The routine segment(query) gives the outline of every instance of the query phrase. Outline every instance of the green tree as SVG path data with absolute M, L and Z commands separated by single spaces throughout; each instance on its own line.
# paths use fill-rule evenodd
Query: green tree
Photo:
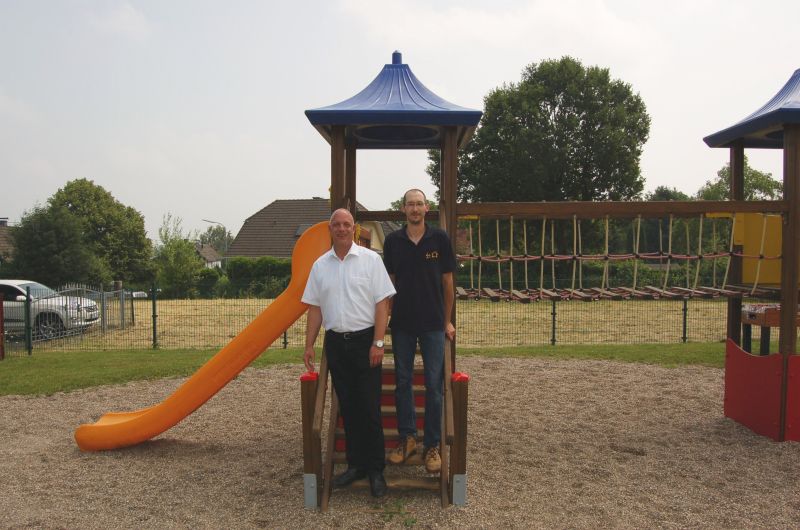
M 390 210 L 399 211 L 403 205 L 403 197 L 402 197 L 390 203 Z M 430 210 L 438 210 L 439 204 L 430 199 L 426 199 Z
M 110 281 L 111 275 L 105 263 L 95 255 L 84 237 L 82 221 L 68 210 L 59 206 L 37 207 L 24 214 L 19 225 L 12 228 L 11 235 L 15 250 L 14 258 L 7 272 L 23 278 L 42 282 L 56 288 L 68 282 L 86 283 L 96 285 Z
M 69 182 L 49 199 L 49 205 L 53 208 L 65 208 L 82 222 L 85 240 L 90 249 L 105 265 L 114 280 L 121 280 L 125 282 L 138 282 L 150 280 L 152 276 L 152 244 L 146 235 L 143 216 L 133 208 L 124 205 L 115 199 L 112 194 L 92 181 L 85 179 L 78 179 Z
M 644 180 L 638 167 L 642 148 L 648 137 L 650 121 L 644 102 L 626 83 L 611 78 L 608 69 L 584 66 L 572 57 L 531 64 L 525 68 L 520 82 L 505 85 L 490 92 L 485 98 L 484 113 L 474 138 L 459 155 L 458 198 L 467 201 L 506 201 L 623 200 L 635 198 L 642 192 Z M 430 151 L 428 171 L 435 185 L 439 182 L 439 151 Z
M 781 198 L 783 193 L 782 183 L 772 178 L 772 174 L 760 171 L 751 167 L 745 155 L 744 160 L 744 200 L 777 200 Z M 718 172 L 715 179 L 707 181 L 697 192 L 697 198 L 703 200 L 730 200 L 730 163 L 726 163 Z
M 223 255 L 231 245 L 234 239 L 230 232 L 224 227 L 220 225 L 214 225 L 207 228 L 205 232 L 199 235 L 199 240 L 201 244 L 212 246 L 220 255 Z
M 204 266 L 202 259 L 198 256 L 194 242 L 185 235 L 182 228 L 182 220 L 167 213 L 163 219 L 162 225 L 159 229 L 159 240 L 155 252 L 156 273 L 157 282 L 165 298 L 192 298 L 198 295 L 197 284 Z
M 650 192 L 645 195 L 645 200 L 650 201 L 689 201 L 694 199 L 690 196 L 674 187 L 658 186 L 654 191 Z

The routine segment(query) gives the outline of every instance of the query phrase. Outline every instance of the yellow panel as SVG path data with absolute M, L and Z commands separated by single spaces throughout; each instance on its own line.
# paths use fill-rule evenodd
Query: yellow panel
M 766 257 L 781 256 L 781 241 L 782 219 L 781 215 L 767 215 L 755 213 L 753 214 L 737 214 L 734 232 L 734 243 L 743 246 L 743 253 L 754 258 L 743 258 L 743 282 L 747 284 L 757 283 L 761 285 L 780 285 L 781 259 L 767 259 L 759 260 L 758 256 L 762 254 Z

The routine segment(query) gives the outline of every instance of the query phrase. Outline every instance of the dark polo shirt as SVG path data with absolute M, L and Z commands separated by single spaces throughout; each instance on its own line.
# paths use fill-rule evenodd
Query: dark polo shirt
M 439 228 L 430 227 L 426 224 L 424 234 L 418 244 L 414 244 L 409 238 L 406 231 L 407 225 L 387 236 L 384 242 L 384 262 L 388 273 L 395 276 L 395 287 L 398 294 L 394 295 L 390 328 L 413 333 L 444 330 L 444 305 L 442 279 L 442 274 L 455 272 L 456 260 L 447 234 Z

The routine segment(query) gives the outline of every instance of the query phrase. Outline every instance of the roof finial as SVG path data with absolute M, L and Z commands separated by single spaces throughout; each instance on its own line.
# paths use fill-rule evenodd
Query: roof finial
M 392 64 L 397 65 L 402 64 L 402 53 L 397 50 L 393 52 L 392 57 Z

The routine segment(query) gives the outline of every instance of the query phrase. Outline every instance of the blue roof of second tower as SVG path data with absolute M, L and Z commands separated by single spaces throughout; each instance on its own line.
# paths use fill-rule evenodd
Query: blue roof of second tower
M 783 124 L 800 124 L 800 69 L 797 69 L 777 94 L 759 109 L 736 124 L 704 138 L 705 143 L 711 147 L 728 147 L 737 141 L 741 141 L 744 147 L 767 148 L 783 148 Z
M 305 111 L 309 121 L 330 141 L 330 127 L 337 125 L 367 127 L 370 131 L 351 130 L 360 148 L 422 148 L 438 146 L 438 128 L 444 126 L 456 126 L 462 129 L 462 133 L 472 132 L 480 119 L 482 112 L 450 103 L 429 90 L 413 73 L 407 64 L 403 64 L 401 54 L 395 51 L 392 56 L 392 64 L 386 64 L 383 69 L 369 85 L 357 94 L 342 102 L 321 108 Z M 424 131 L 426 127 L 431 129 L 429 134 Z M 467 134 L 461 134 L 462 139 L 466 140 Z

